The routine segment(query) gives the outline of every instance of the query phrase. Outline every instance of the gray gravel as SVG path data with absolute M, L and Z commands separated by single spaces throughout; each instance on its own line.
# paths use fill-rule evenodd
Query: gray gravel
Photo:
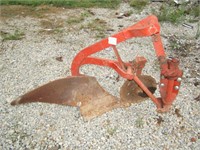
M 133 105 L 125 109 L 116 109 L 90 121 L 84 121 L 77 108 L 57 105 L 38 103 L 34 103 L 13 107 L 9 103 L 18 96 L 47 82 L 70 75 L 70 65 L 75 55 L 83 48 L 98 41 L 94 36 L 95 33 L 86 29 L 80 29 L 80 24 L 76 24 L 72 26 L 66 24 L 63 28 L 63 32 L 59 34 L 41 34 L 40 32 L 43 28 L 40 23 L 42 18 L 15 16 L 15 17 L 0 21 L 0 30 L 13 33 L 17 28 L 21 30 L 25 33 L 25 37 L 21 40 L 13 41 L 1 41 L 0 54 L 0 138 L 0 149 L 4 150 L 13 149 L 46 149 L 50 150 L 65 149 L 92 149 L 97 150 L 108 149 L 139 149 L 152 150 L 156 149 L 167 150 L 181 149 L 190 150 L 198 150 L 200 146 L 200 101 L 194 100 L 200 93 L 200 85 L 194 85 L 194 81 L 200 81 L 199 70 L 200 64 L 193 60 L 200 57 L 199 46 L 199 38 L 196 42 L 197 47 L 194 55 L 190 55 L 182 60 L 181 65 L 184 70 L 184 78 L 179 95 L 174 103 L 173 107 L 169 113 L 161 114 L 155 111 L 155 106 L 150 99 L 141 103 Z M 150 38 L 137 38 L 118 45 L 119 52 L 124 60 L 132 60 L 135 56 L 140 55 L 146 57 L 148 61 L 144 70 L 144 74 L 152 75 L 159 83 L 159 71 L 153 47 Z M 117 10 L 99 9 L 89 9 L 96 15 L 87 17 L 82 24 L 86 24 L 93 19 L 98 18 L 105 20 L 114 31 L 110 31 L 105 35 L 109 36 L 145 17 L 152 6 L 148 7 L 139 14 L 134 11 L 130 17 L 125 17 L 121 19 L 117 19 L 116 12 L 123 13 L 131 9 L 127 4 L 122 4 Z M 99 83 L 108 91 L 115 96 L 119 96 L 119 90 L 125 79 L 116 80 L 117 74 L 112 69 L 97 66 L 87 65 L 80 69 L 83 73 L 94 76 L 98 79 Z M 163 42 L 166 48 L 166 53 L 170 55 L 174 55 L 175 51 L 170 51 L 167 46 L 169 44 L 166 36 L 174 34 L 190 39 L 194 37 L 197 29 L 197 24 L 193 23 L 194 29 L 189 29 L 182 26 L 177 26 L 166 23 L 161 24 Z M 63 9 L 60 13 L 47 15 L 47 18 L 51 18 L 67 20 L 70 14 L 80 13 L 86 11 L 79 9 L 75 10 L 67 9 Z M 96 55 L 105 58 L 113 58 L 114 54 L 109 48 Z M 196 70 L 196 76 L 190 73 L 191 68 Z M 55 57 L 63 57 L 63 62 L 57 61 Z M 155 95 L 159 96 L 159 91 L 157 90 Z M 123 28 L 118 26 L 123 24 Z

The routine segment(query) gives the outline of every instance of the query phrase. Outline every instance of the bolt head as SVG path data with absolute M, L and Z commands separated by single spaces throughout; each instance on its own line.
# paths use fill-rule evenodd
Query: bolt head
M 175 90 L 179 90 L 179 86 L 175 86 L 174 88 Z
M 165 86 L 164 83 L 161 83 L 160 86 L 163 87 Z
M 183 81 L 182 80 L 182 78 L 178 77 L 177 80 L 179 82 Z

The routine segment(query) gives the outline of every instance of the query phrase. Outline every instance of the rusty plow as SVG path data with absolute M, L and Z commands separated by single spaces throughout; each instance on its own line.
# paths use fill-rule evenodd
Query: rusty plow
M 160 26 L 156 16 L 151 15 L 135 24 L 115 34 L 81 50 L 74 58 L 71 67 L 71 76 L 50 82 L 23 95 L 11 102 L 11 105 L 15 105 L 33 102 L 41 102 L 52 103 L 70 106 L 79 107 L 82 115 L 85 119 L 91 119 L 113 109 L 121 107 L 127 107 L 134 103 L 140 102 L 149 97 L 157 107 L 157 111 L 162 112 L 168 112 L 180 89 L 181 80 L 183 72 L 179 68 L 179 60 L 176 58 L 167 58 L 162 43 L 160 33 Z M 147 60 L 143 56 L 138 56 L 132 61 L 123 62 L 119 54 L 116 45 L 129 39 L 136 37 L 145 37 L 147 36 L 151 37 L 152 39 L 157 59 L 160 65 L 160 82 L 158 86 L 160 91 L 160 97 L 157 98 L 153 95 L 157 87 L 156 80 L 150 76 L 141 74 Z M 103 66 L 112 68 L 122 77 L 126 80 L 120 90 L 120 98 L 113 96 L 103 89 L 94 77 L 84 75 L 79 72 L 80 67 L 87 64 L 90 64 Z M 90 56 L 103 50 L 111 46 L 116 56 L 116 60 L 113 60 Z

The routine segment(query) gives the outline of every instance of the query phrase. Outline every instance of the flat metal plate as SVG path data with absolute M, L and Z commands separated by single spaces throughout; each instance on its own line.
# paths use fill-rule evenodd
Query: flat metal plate
M 140 89 L 134 81 L 126 81 L 122 87 L 120 93 L 121 99 L 119 100 L 107 92 L 100 86 L 95 77 L 83 76 L 79 76 L 75 77 L 69 77 L 61 79 L 56 80 L 48 83 L 21 96 L 15 100 L 11 102 L 11 105 L 16 105 L 26 103 L 35 102 L 39 102 L 52 103 L 71 106 L 78 107 L 80 108 L 81 115 L 83 116 L 85 120 L 88 120 L 101 115 L 104 113 L 120 107 L 126 107 L 133 103 L 139 102 L 146 97 L 145 93 Z M 141 81 L 148 87 L 154 90 L 156 89 L 156 82 L 152 77 L 148 76 L 140 76 Z
M 120 90 L 120 96 L 122 103 L 126 104 L 124 105 L 129 105 L 134 103 L 138 103 L 148 98 L 148 96 L 144 92 L 137 84 L 134 80 L 129 81 L 128 79 L 123 85 Z M 142 76 L 138 76 L 138 77 L 149 90 L 153 93 L 155 92 L 157 86 L 156 81 L 153 77 L 146 75 L 140 75 Z
M 85 119 L 91 119 L 115 108 L 119 107 L 118 101 L 117 98 L 111 95 L 102 88 L 97 81 L 96 78 L 87 76 L 79 76 L 77 77 L 69 77 L 53 81 L 44 85 L 21 96 L 15 100 L 11 102 L 11 105 L 24 104 L 22 103 L 39 102 L 52 103 L 71 106 L 80 107 L 81 114 L 82 114 Z

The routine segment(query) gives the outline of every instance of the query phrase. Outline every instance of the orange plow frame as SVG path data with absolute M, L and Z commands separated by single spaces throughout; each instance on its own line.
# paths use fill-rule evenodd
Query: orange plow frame
M 114 69 L 120 76 L 129 80 L 134 80 L 140 87 L 151 99 L 155 104 L 157 106 L 157 110 L 161 112 L 165 112 L 169 110 L 178 93 L 180 86 L 181 80 L 183 73 L 179 68 L 179 63 L 178 59 L 174 58 L 166 58 L 166 56 L 161 39 L 160 32 L 160 26 L 158 20 L 156 16 L 151 15 L 137 23 L 127 28 L 120 32 L 102 40 L 80 51 L 75 57 L 72 63 L 71 70 L 72 76 L 81 76 L 79 70 L 81 66 L 87 64 L 91 64 L 110 67 Z M 160 64 L 160 68 L 161 72 L 160 77 L 160 83 L 159 85 L 161 98 L 156 98 L 142 82 L 137 76 L 140 75 L 143 68 L 147 60 L 143 57 L 136 57 L 134 63 L 127 62 L 123 62 L 117 50 L 116 45 L 127 40 L 131 38 L 138 37 L 144 37 L 146 36 L 151 36 L 153 43 L 156 55 Z M 95 57 L 89 56 L 96 53 L 101 51 L 111 46 L 116 54 L 117 60 L 112 60 Z

